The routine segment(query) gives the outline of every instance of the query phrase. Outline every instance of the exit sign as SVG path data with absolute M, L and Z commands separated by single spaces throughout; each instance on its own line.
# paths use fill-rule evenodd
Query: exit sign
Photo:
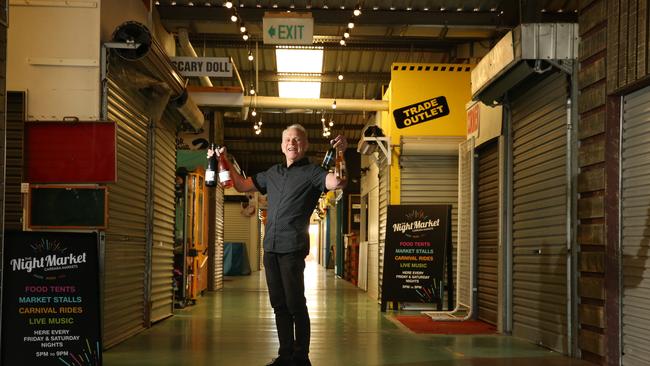
M 310 13 L 272 13 L 266 12 L 263 21 L 263 40 L 265 44 L 298 45 L 311 45 L 313 42 L 313 19 Z

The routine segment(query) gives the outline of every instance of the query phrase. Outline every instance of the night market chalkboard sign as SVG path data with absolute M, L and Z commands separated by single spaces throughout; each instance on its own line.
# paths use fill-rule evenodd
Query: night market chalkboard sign
M 384 260 L 384 267 L 382 293 L 382 303 L 388 301 L 433 303 L 439 301 L 442 293 L 441 286 L 443 277 L 447 242 L 450 238 L 450 205 L 392 205 L 388 207 Z
M 102 364 L 99 309 L 98 239 L 96 233 L 5 232 L 3 274 L 2 349 L 2 365 L 8 366 L 23 365 L 34 365 L 81 366 Z
M 450 111 L 446 98 L 443 96 L 432 98 L 410 105 L 394 110 L 393 113 L 397 128 L 401 129 L 449 115 Z

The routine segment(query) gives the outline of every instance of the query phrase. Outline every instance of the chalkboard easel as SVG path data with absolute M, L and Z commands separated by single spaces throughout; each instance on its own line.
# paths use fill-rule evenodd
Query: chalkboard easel
M 393 302 L 393 309 L 398 309 L 398 302 L 412 302 L 435 303 L 440 312 L 442 309 L 445 290 L 449 309 L 453 309 L 455 302 L 454 296 L 453 251 L 451 229 L 451 205 L 390 205 L 388 209 L 388 213 L 382 286 L 381 311 L 386 312 L 389 302 Z M 445 284 L 443 280 L 445 269 L 447 278 Z

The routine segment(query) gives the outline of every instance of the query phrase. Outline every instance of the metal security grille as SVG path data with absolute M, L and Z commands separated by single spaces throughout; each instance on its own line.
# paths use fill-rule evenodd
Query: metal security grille
M 477 225 L 477 252 L 478 257 L 477 266 L 477 285 L 478 319 L 497 326 L 499 301 L 498 294 L 498 253 L 499 227 L 500 223 L 499 216 L 499 202 L 500 198 L 499 185 L 499 172 L 498 139 L 483 145 L 478 152 Z
M 458 239 L 458 155 L 418 155 L 408 156 L 402 155 L 400 159 L 401 171 L 401 204 L 452 204 L 451 220 L 452 226 L 451 230 L 453 251 L 452 256 L 452 276 L 455 276 L 455 267 L 457 263 L 456 251 Z
M 621 194 L 621 236 L 622 255 L 621 266 L 622 280 L 621 297 L 622 319 L 621 323 L 622 345 L 622 366 L 638 366 L 650 364 L 650 351 L 648 347 L 650 343 L 650 195 L 648 188 L 648 177 L 650 170 L 650 89 L 646 88 L 625 97 L 623 105 L 623 130 L 621 138 L 622 149 L 621 160 L 622 175 Z
M 384 157 L 379 163 L 378 207 L 379 207 L 378 219 L 379 225 L 379 235 L 377 249 L 377 253 L 371 250 L 369 245 L 368 270 L 368 291 L 370 295 L 371 275 L 373 276 L 373 287 L 374 285 L 374 278 L 377 278 L 378 291 L 375 298 L 373 293 L 371 297 L 378 300 L 381 299 L 382 292 L 381 288 L 383 281 L 383 276 L 384 256 L 387 220 L 387 211 L 390 200 L 390 167 L 387 163 L 387 161 Z M 378 263 L 378 267 L 375 267 L 374 263 Z M 371 262 L 373 267 L 371 270 Z
M 567 79 L 562 73 L 554 72 L 526 88 L 513 99 L 511 106 L 512 132 L 513 186 L 513 217 L 512 224 L 513 258 L 513 331 L 514 335 L 563 353 L 567 353 L 567 240 L 566 169 Z
M 148 185 L 147 157 L 148 129 L 149 120 L 145 113 L 147 100 L 133 90 L 125 89 L 109 78 L 108 91 L 108 118 L 117 123 L 117 157 L 118 179 L 116 184 L 109 184 L 109 227 L 106 233 L 104 268 L 103 339 L 105 347 L 109 347 L 143 330 L 145 326 L 145 300 L 146 214 L 147 189 Z
M 173 252 L 174 240 L 175 208 L 175 195 L 174 188 L 175 180 L 176 150 L 175 137 L 176 123 L 179 119 L 179 115 L 168 110 L 163 116 L 162 120 L 156 125 L 155 132 L 153 199 L 153 233 L 151 253 L 151 263 L 150 320 L 154 322 L 172 315 L 173 309 L 173 276 L 172 278 L 174 256 Z
M 24 92 L 7 92 L 7 97 L 6 130 L 4 131 L 6 135 L 6 156 L 5 176 L 5 193 L 4 198 L 5 212 L 4 210 L 5 219 L 4 223 L 5 229 L 12 230 L 22 230 L 22 215 L 23 211 L 22 196 L 20 189 L 23 176 L 23 129 L 25 118 L 25 110 L 26 96 Z
M 224 189 L 219 185 L 217 185 L 216 192 L 215 228 L 215 242 L 214 247 L 210 248 L 209 259 L 211 264 L 210 269 L 213 271 L 209 277 L 209 282 L 208 286 L 210 291 L 215 291 L 223 289 L 223 255 L 224 233 Z

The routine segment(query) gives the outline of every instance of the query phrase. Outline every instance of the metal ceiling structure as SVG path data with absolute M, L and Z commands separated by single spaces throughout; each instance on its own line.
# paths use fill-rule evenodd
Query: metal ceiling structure
M 260 96 L 278 96 L 278 81 L 321 81 L 321 98 L 358 99 L 380 99 L 390 80 L 391 63 L 477 63 L 503 35 L 520 23 L 541 22 L 577 22 L 578 0 L 349 0 L 233 0 L 233 9 L 223 7 L 225 0 L 160 0 L 155 2 L 162 23 L 169 33 L 177 33 L 180 28 L 188 30 L 190 40 L 199 57 L 230 57 L 238 70 L 245 89 L 254 86 Z M 362 127 L 367 123 L 370 113 L 323 110 L 258 110 L 263 123 L 261 135 L 255 135 L 251 117 L 228 112 L 224 120 L 226 145 L 247 172 L 254 173 L 284 159 L 279 147 L 282 129 L 293 123 L 301 123 L 309 130 L 310 155 L 317 159 L 325 152 L 327 141 L 322 135 L 321 117 L 334 120 L 334 134 L 343 133 L 353 147 L 360 138 Z M 280 74 L 276 73 L 275 45 L 265 45 L 262 40 L 262 18 L 266 12 L 310 12 L 314 20 L 314 46 L 324 49 L 323 74 Z M 235 10 L 251 36 L 246 42 L 242 39 L 238 24 L 229 20 Z M 214 86 L 239 86 L 239 80 L 210 78 Z M 344 47 L 339 44 L 351 18 L 356 23 Z M 356 7 L 363 11 L 357 18 L 352 15 Z M 249 52 L 256 56 L 253 62 L 247 59 Z M 189 81 L 198 84 L 198 80 Z

